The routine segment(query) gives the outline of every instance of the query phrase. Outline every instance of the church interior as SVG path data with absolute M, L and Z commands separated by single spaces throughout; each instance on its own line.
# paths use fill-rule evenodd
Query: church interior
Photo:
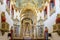
M 20 39 L 27 40 L 35 40 L 33 39 L 39 40 L 37 39 L 42 40 L 60 40 L 60 0 L 0 0 L 0 40 L 22 40 Z

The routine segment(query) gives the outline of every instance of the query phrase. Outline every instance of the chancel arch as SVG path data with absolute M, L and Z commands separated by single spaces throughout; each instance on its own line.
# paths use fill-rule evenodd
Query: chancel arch
M 34 24 L 35 25 L 37 21 L 37 16 L 36 11 L 32 8 L 30 7 L 29 9 L 28 7 L 23 9 L 22 8 L 20 16 L 21 26 L 21 33 L 20 34 L 21 38 L 23 38 L 27 36 L 31 38 L 34 38 L 34 33 L 33 35 L 34 31 L 34 26 L 35 28 Z

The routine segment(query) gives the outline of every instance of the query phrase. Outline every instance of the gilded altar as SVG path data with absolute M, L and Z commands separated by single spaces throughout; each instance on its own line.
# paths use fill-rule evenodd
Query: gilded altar
M 57 32 L 60 36 L 60 14 L 57 14 L 56 22 L 57 23 L 53 25 L 53 32 Z
M 0 29 L 2 33 L 4 32 L 8 32 L 9 30 L 9 25 L 6 21 L 6 19 L 5 12 L 2 12 L 1 15 L 1 28 Z
M 36 24 L 36 19 L 37 21 L 36 16 L 36 12 L 34 10 L 36 9 L 32 8 L 32 5 L 31 7 L 29 3 L 26 7 L 27 8 L 23 8 L 20 15 L 21 19 L 20 17 L 21 21 L 21 29 L 20 38 L 22 38 L 22 39 L 26 37 L 32 38 L 33 40 L 34 36 L 34 27 L 37 27 L 35 26 Z

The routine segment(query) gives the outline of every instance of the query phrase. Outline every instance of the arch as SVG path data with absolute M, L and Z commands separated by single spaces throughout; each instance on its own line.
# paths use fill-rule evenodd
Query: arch
M 26 19 L 31 20 L 32 25 L 33 23 L 32 19 L 28 18 L 24 18 L 24 19 L 22 19 L 21 23 L 23 23 L 23 20 L 27 20 Z
M 30 10 L 30 12 L 31 10 L 36 17 L 37 15 L 36 10 L 37 9 L 29 4 L 21 9 L 21 13 L 20 16 L 26 11 Z

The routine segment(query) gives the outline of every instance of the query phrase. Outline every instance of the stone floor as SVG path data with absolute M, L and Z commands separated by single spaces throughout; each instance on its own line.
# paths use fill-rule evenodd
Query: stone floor
M 50 38 L 50 40 L 60 40 L 60 36 L 57 33 L 52 33 L 52 37 Z M 2 36 L 1 32 L 0 32 L 0 40 L 9 40 L 8 36 L 7 35 L 8 33 L 6 33 Z M 32 39 L 32 40 L 37 40 L 37 39 Z M 44 40 L 44 39 L 39 39 L 39 40 Z M 14 39 L 14 40 L 17 40 L 17 39 Z M 25 40 L 27 40 L 25 39 Z M 19 40 L 19 39 L 18 39 Z

